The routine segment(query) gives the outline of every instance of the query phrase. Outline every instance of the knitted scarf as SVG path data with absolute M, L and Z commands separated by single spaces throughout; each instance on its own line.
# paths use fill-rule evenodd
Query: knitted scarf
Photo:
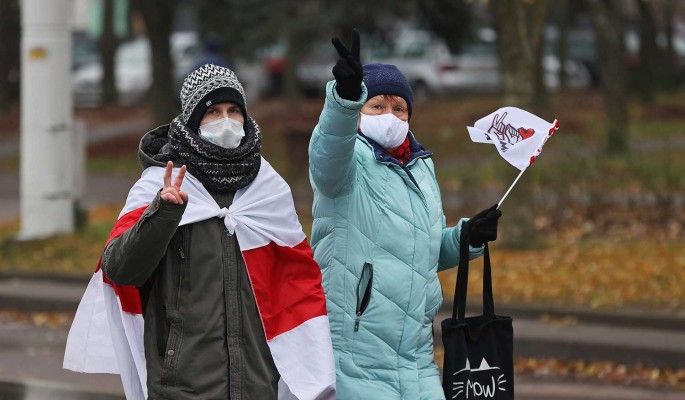
M 394 150 L 388 153 L 403 164 L 406 164 L 409 159 L 411 155 L 410 143 L 409 134 L 405 138 L 405 139 L 401 145 Z
M 158 161 L 174 160 L 186 165 L 189 172 L 199 180 L 210 192 L 223 193 L 234 192 L 245 187 L 252 182 L 259 172 L 261 161 L 261 132 L 255 121 L 251 117 L 244 123 L 245 136 L 239 146 L 233 149 L 227 149 L 204 140 L 197 134 L 190 131 L 178 116 L 171 123 L 169 127 L 169 153 L 157 153 L 153 158 Z

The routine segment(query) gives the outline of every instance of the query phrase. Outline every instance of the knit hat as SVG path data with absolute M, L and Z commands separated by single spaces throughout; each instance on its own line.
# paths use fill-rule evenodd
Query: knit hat
M 404 99 L 407 103 L 409 116 L 411 117 L 413 105 L 413 93 L 409 84 L 406 78 L 398 68 L 394 65 L 376 63 L 378 64 L 368 64 L 363 66 L 363 81 L 367 88 L 369 99 L 378 95 L 395 95 Z
M 201 121 L 207 109 L 214 104 L 229 102 L 235 103 L 241 108 L 245 121 L 247 121 L 246 98 L 244 90 L 236 76 L 230 69 L 212 64 L 205 64 L 189 74 L 184 80 L 180 94 L 182 109 L 181 118 L 184 124 L 194 132 L 197 132 Z

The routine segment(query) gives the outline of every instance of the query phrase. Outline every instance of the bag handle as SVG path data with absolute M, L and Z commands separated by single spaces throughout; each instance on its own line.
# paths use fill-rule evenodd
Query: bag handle
M 453 321 L 465 319 L 465 312 L 468 282 L 469 262 L 469 244 L 468 225 L 462 225 L 460 236 L 460 257 L 456 282 L 452 317 Z M 483 315 L 487 315 L 494 316 L 494 300 L 492 290 L 491 266 L 488 245 L 486 241 L 484 248 L 483 297 Z

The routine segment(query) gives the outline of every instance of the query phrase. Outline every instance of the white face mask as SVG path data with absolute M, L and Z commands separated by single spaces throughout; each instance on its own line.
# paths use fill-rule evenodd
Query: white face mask
M 243 127 L 243 123 L 229 118 L 224 118 L 202 125 L 199 129 L 199 135 L 202 139 L 228 149 L 232 149 L 238 147 L 242 139 L 245 135 Z
M 372 139 L 385 149 L 392 149 L 396 148 L 402 144 L 408 134 L 409 128 L 409 123 L 398 118 L 394 114 L 389 113 L 378 115 L 368 115 L 361 112 L 360 128 L 361 132 L 366 136 Z

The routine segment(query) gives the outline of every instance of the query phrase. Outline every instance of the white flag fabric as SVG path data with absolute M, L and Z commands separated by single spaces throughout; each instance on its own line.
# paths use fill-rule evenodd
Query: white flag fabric
M 527 111 L 514 107 L 503 107 L 476 122 L 473 127 L 467 127 L 471 140 L 477 143 L 491 143 L 496 147 L 500 155 L 512 165 L 522 171 L 529 167 L 541 153 L 542 148 L 548 139 L 559 127 L 559 123 L 556 119 L 551 123 Z

